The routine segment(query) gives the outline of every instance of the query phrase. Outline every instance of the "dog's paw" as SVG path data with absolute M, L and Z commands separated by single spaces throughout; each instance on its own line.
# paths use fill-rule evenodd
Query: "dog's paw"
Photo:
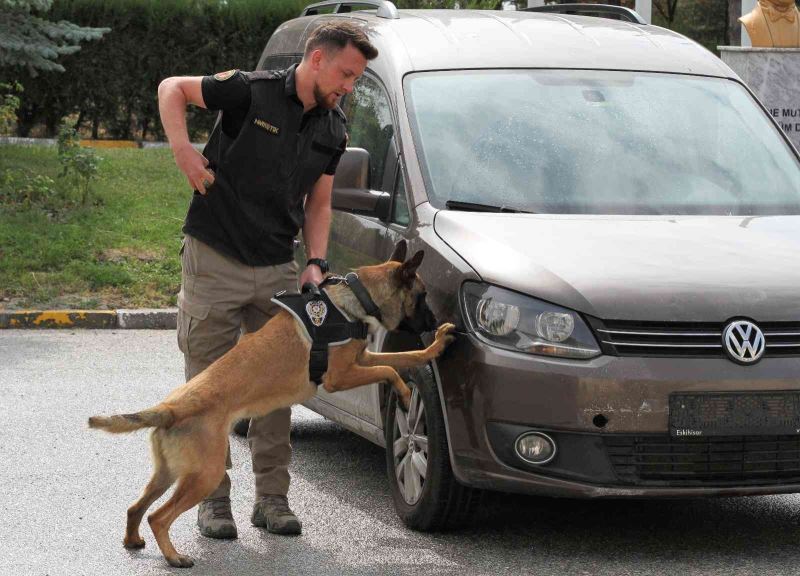
M 434 341 L 429 348 L 429 359 L 437 357 L 442 354 L 447 346 L 455 340 L 455 336 L 450 333 L 455 330 L 455 326 L 450 323 L 445 323 L 438 328 L 436 332 Z
M 123 541 L 124 547 L 128 549 L 140 549 L 145 547 L 145 540 L 139 536 L 131 538 L 126 536 Z
M 443 323 L 437 330 L 435 336 L 435 341 L 443 341 L 445 345 L 450 343 L 456 338 L 451 334 L 455 329 L 455 325 L 451 323 Z
M 438 339 L 446 335 L 455 330 L 455 325 L 451 323 L 442 323 L 437 329 L 435 337 Z
M 169 564 L 174 567 L 185 568 L 191 568 L 194 564 L 193 560 L 189 557 L 184 555 L 177 555 L 175 556 L 166 558 Z

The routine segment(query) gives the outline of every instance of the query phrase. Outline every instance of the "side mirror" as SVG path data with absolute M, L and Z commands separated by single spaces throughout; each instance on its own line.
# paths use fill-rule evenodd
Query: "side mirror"
M 369 152 L 361 148 L 347 148 L 340 160 L 333 183 L 332 202 L 333 209 L 384 219 L 388 219 L 390 208 L 391 198 L 389 193 L 369 190 Z

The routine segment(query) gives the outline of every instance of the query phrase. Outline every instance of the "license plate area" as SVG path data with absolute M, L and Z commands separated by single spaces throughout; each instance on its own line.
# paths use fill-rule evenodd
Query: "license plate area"
M 669 398 L 669 423 L 671 436 L 676 437 L 772 435 L 800 435 L 800 391 L 773 392 L 722 393 L 714 392 L 686 393 L 671 394 Z

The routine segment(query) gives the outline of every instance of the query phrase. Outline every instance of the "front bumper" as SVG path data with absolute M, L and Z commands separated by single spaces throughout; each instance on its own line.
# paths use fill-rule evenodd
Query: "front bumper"
M 674 441 L 669 438 L 669 394 L 676 392 L 730 392 L 800 390 L 800 358 L 767 358 L 753 366 L 740 366 L 723 359 L 620 357 L 602 356 L 589 361 L 556 360 L 504 351 L 490 346 L 470 335 L 462 335 L 449 348 L 437 364 L 454 472 L 459 481 L 470 486 L 507 491 L 571 497 L 681 497 L 787 493 L 800 491 L 800 470 L 792 471 L 793 462 L 772 474 L 708 474 L 698 480 L 670 479 L 670 469 L 687 470 L 682 461 L 656 458 L 662 473 L 655 480 L 628 474 L 619 457 L 621 452 L 654 442 L 667 452 L 685 452 L 683 444 L 677 449 L 662 446 Z M 514 454 L 513 441 L 522 430 L 543 430 L 554 438 L 559 447 L 555 460 L 543 466 L 527 464 Z M 767 438 L 800 462 L 800 435 Z M 686 442 L 695 442 L 687 461 L 695 462 L 704 449 L 697 447 L 697 438 Z M 704 469 L 713 471 L 728 470 L 713 461 Z M 753 443 L 766 438 L 740 438 L 741 443 Z M 728 449 L 705 438 L 699 442 L 712 442 L 711 449 Z M 706 455 L 708 461 L 719 457 Z

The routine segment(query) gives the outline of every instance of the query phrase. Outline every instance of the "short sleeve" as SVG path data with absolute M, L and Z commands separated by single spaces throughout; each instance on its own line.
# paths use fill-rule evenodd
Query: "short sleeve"
M 347 146 L 348 139 L 349 138 L 345 137 L 340 144 L 338 152 L 333 156 L 327 167 L 324 172 L 327 175 L 334 175 L 338 166 L 340 160 Z
M 212 75 L 202 77 L 201 88 L 204 103 L 209 110 L 219 110 L 248 109 L 250 105 L 251 92 L 248 77 L 237 69 Z

